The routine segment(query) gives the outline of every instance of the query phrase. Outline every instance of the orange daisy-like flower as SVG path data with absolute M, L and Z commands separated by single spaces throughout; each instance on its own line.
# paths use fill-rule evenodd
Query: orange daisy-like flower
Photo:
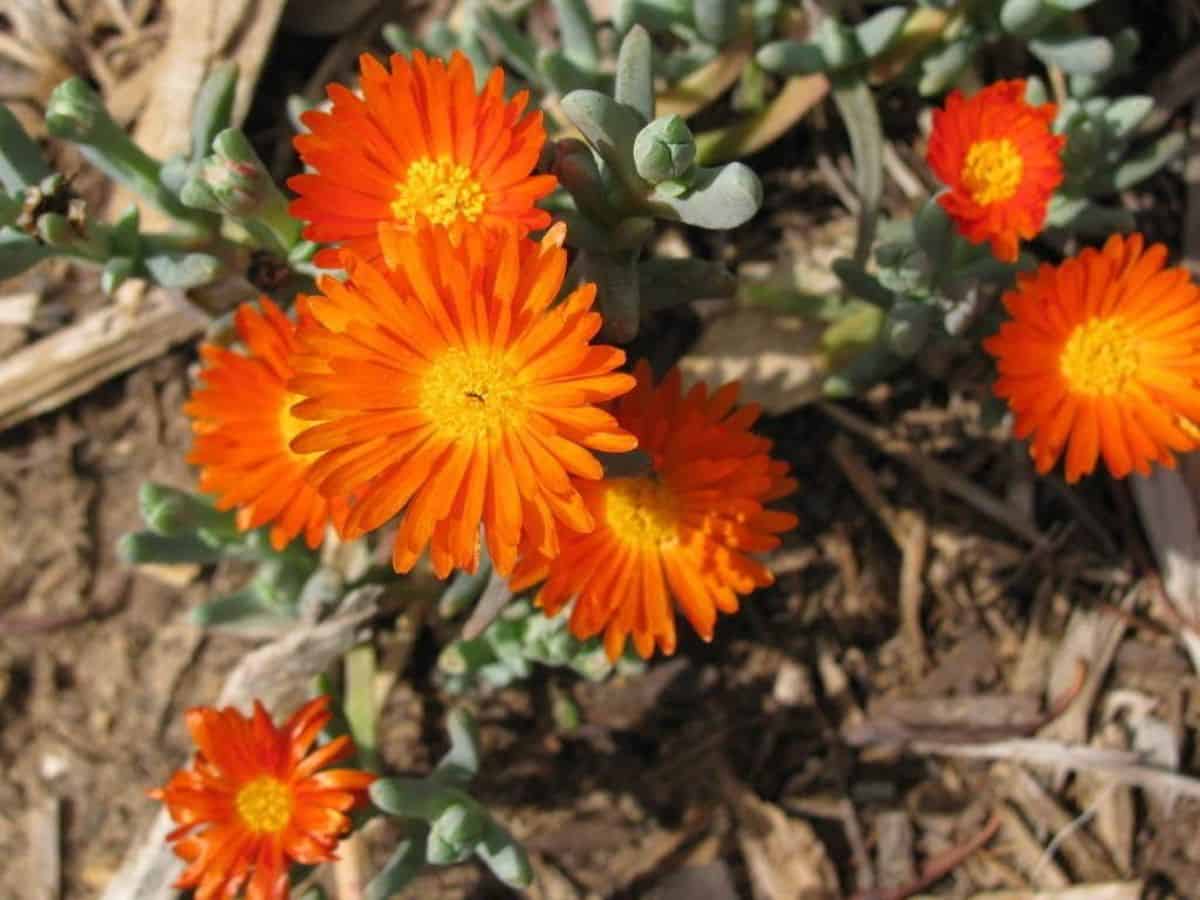
M 633 377 L 613 371 L 626 359 L 621 349 L 589 343 L 601 327 L 600 315 L 592 310 L 596 286 L 586 283 L 554 306 L 566 270 L 565 229 L 557 224 L 540 244 L 510 233 L 471 232 L 455 248 L 443 230 L 382 233 L 383 251 L 392 270 L 386 273 L 347 253 L 341 262 L 350 274 L 345 283 L 327 277 L 319 285 L 325 296 L 306 299 L 318 326 L 300 331 L 303 345 L 325 371 L 306 372 L 290 382 L 293 390 L 312 399 L 296 407 L 298 416 L 322 422 L 292 441 L 296 452 L 322 452 L 309 477 L 329 496 L 354 496 L 343 534 L 352 539 L 404 512 L 392 551 L 395 570 L 408 572 L 428 545 L 439 578 L 455 567 L 476 570 L 481 523 L 494 566 L 507 575 L 522 547 L 557 555 L 559 524 L 584 532 L 594 523 L 572 478 L 598 480 L 604 471 L 590 451 L 623 452 L 634 448 L 636 440 L 596 405 L 632 389 Z
M 1089 248 L 1058 266 L 1043 265 L 1034 273 L 1019 275 L 1017 287 L 1002 298 L 1011 318 L 983 345 L 996 360 L 999 374 L 994 393 L 1007 400 L 1014 413 L 1017 437 L 1032 437 L 1030 452 L 1040 473 L 1050 470 L 1066 449 L 1066 480 L 1073 482 L 1093 470 L 1101 454 L 1114 477 L 1124 477 L 1132 471 L 1148 474 L 1152 460 L 1172 467 L 1174 454 L 1200 447 L 1200 291 L 1183 268 L 1164 268 L 1166 249 L 1160 244 L 1146 249 L 1141 235 L 1110 237 L 1101 251 Z
M 1031 105 L 1024 100 L 1026 85 L 1022 79 L 993 83 L 965 100 L 957 89 L 948 96 L 944 110 L 935 110 L 926 160 L 937 177 L 950 189 L 939 196 L 939 202 L 963 236 L 974 244 L 990 241 L 994 256 L 1009 263 L 1018 259 L 1018 241 L 1032 239 L 1042 229 L 1049 199 L 1062 180 L 1061 152 L 1066 139 L 1049 130 L 1057 110 L 1055 104 Z
M 162 800 L 178 827 L 166 838 L 188 865 L 175 887 L 195 889 L 196 900 L 234 897 L 248 881 L 247 900 L 282 900 L 288 896 L 288 865 L 292 862 L 311 865 L 335 859 L 336 844 L 352 825 L 345 813 L 365 798 L 363 793 L 375 776 L 353 769 L 321 770 L 353 752 L 350 737 L 342 736 L 309 753 L 320 731 L 330 719 L 327 696 L 319 696 L 301 707 L 280 729 L 256 700 L 251 718 L 234 709 L 194 708 L 187 712 L 187 724 L 198 750 L 190 768 L 177 771 L 163 788 L 151 792 L 152 797 Z
M 262 312 L 245 303 L 235 314 L 236 329 L 249 354 L 245 355 L 214 345 L 203 345 L 200 352 L 206 366 L 199 375 L 202 383 L 185 406 L 196 437 L 187 461 L 203 467 L 198 484 L 203 492 L 216 494 L 218 509 L 238 508 L 237 525 L 242 531 L 273 523 L 269 540 L 279 550 L 302 532 L 310 549 L 320 545 L 328 522 L 339 523 L 346 507 L 343 501 L 328 502 L 305 480 L 313 459 L 289 450 L 289 442 L 308 424 L 292 416 L 291 406 L 300 399 L 285 387 L 293 373 L 290 358 L 297 348 L 296 325 L 265 296 L 259 299 Z
M 616 661 L 631 633 L 638 653 L 648 659 L 656 645 L 666 654 L 674 653 L 676 641 L 673 605 L 677 605 L 703 640 L 711 640 L 718 611 L 730 614 L 738 609 L 738 596 L 773 582 L 770 571 L 746 554 L 770 550 L 779 544 L 778 534 L 796 527 L 794 515 L 765 508 L 766 504 L 795 490 L 786 463 L 770 458 L 771 442 L 749 431 L 760 410 L 752 404 L 733 411 L 739 384 L 731 383 L 711 394 L 700 384 L 683 395 L 679 370 L 675 369 L 655 388 L 649 366 L 643 361 L 636 368 L 637 387 L 615 404 L 616 420 L 638 438 L 640 449 L 651 457 L 651 472 L 634 477 L 616 477 L 579 486 L 597 527 L 590 534 L 565 534 L 558 558 L 522 558 L 511 581 L 512 590 L 522 590 L 546 579 L 536 601 L 551 615 L 575 598 L 569 629 L 582 640 L 603 632 L 607 656 Z
M 381 224 L 406 229 L 426 223 L 447 229 L 456 243 L 464 231 L 476 227 L 510 229 L 522 234 L 549 226 L 551 216 L 534 205 L 556 187 L 552 175 L 531 175 L 546 140 L 541 111 L 523 115 L 530 94 L 523 90 L 506 102 L 502 69 L 494 68 L 482 92 L 477 94 L 473 69 L 465 56 L 455 51 L 448 65 L 416 50 L 411 61 L 393 54 L 390 71 L 368 54 L 360 57 L 362 98 L 337 83 L 327 87 L 333 106 L 329 112 L 309 111 L 301 119 L 311 132 L 294 138 L 301 159 L 316 172 L 292 177 L 287 184 L 301 196 L 289 208 L 293 216 L 308 222 L 304 236 L 318 242 L 337 242 L 372 261 L 380 255 L 377 231 Z M 337 266 L 336 252 L 327 248 L 316 261 L 327 268 Z

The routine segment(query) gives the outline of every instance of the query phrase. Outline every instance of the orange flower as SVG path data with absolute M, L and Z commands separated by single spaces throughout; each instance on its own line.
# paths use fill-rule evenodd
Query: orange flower
M 290 383 L 293 390 L 312 399 L 295 408 L 299 416 L 321 422 L 292 441 L 294 451 L 321 453 L 310 478 L 329 496 L 354 495 L 344 534 L 352 539 L 405 512 L 392 549 L 395 570 L 406 573 L 429 545 L 435 573 L 444 578 L 454 567 L 476 570 L 481 523 L 496 570 L 508 574 L 521 546 L 557 555 L 559 522 L 576 531 L 588 531 L 593 523 L 572 477 L 595 480 L 604 474 L 592 451 L 623 452 L 635 447 L 635 440 L 595 405 L 632 389 L 633 377 L 613 371 L 625 361 L 622 350 L 589 343 L 601 327 L 601 317 L 591 310 L 596 286 L 586 283 L 554 306 L 565 274 L 564 227 L 555 225 L 540 244 L 513 234 L 470 232 L 456 249 L 442 230 L 381 233 L 383 251 L 393 271 L 385 273 L 348 253 L 342 259 L 350 280 L 322 279 L 323 296 L 305 301 L 319 325 L 301 330 L 301 342 L 326 371 L 305 372 Z
M 166 837 L 188 866 L 174 886 L 195 889 L 196 900 L 233 897 L 248 881 L 247 900 L 282 900 L 288 896 L 288 865 L 292 862 L 311 865 L 335 859 L 336 844 L 351 824 L 345 813 L 361 800 L 374 775 L 352 769 L 319 770 L 353 752 L 350 737 L 342 736 L 309 753 L 311 747 L 330 717 L 327 696 L 320 696 L 306 703 L 279 729 L 256 700 L 252 718 L 232 708 L 195 707 L 187 712 L 187 726 L 198 749 L 191 768 L 177 771 L 164 787 L 149 794 L 165 803 L 171 818 L 180 825 Z
M 360 57 L 362 99 L 337 83 L 327 87 L 333 105 L 330 112 L 308 111 L 301 119 L 311 132 L 294 138 L 300 156 L 316 173 L 293 176 L 287 184 L 301 196 L 289 207 L 293 216 L 308 222 L 304 236 L 318 242 L 338 242 L 373 262 L 379 255 L 378 228 L 382 222 L 405 230 L 424 222 L 447 229 L 456 244 L 464 231 L 476 227 L 511 229 L 523 234 L 550 225 L 550 216 L 534 204 L 553 190 L 557 181 L 552 175 L 531 175 L 546 140 L 541 111 L 522 116 L 530 95 L 524 90 L 505 102 L 503 71 L 495 67 L 481 94 L 476 91 L 473 69 L 465 56 L 455 51 L 448 66 L 416 50 L 411 61 L 393 54 L 390 72 L 367 53 Z M 336 267 L 337 253 L 329 248 L 317 256 L 318 265 Z
M 597 526 L 590 534 L 567 534 L 562 537 L 562 553 L 557 558 L 523 557 L 509 585 L 517 592 L 546 579 L 536 601 L 552 616 L 574 597 L 569 629 L 582 640 L 603 632 L 607 657 L 617 660 L 630 633 L 639 654 L 648 659 L 657 644 L 664 653 L 673 654 L 677 641 L 671 597 L 703 640 L 711 640 L 718 611 L 732 614 L 739 608 L 738 596 L 773 582 L 770 571 L 746 554 L 770 550 L 780 544 L 777 535 L 796 526 L 793 514 L 766 509 L 764 504 L 793 492 L 796 483 L 787 476 L 787 464 L 770 458 L 771 442 L 749 431 L 759 411 L 755 404 L 733 411 L 739 385 L 732 382 L 710 395 L 701 384 L 683 396 L 679 371 L 674 368 L 656 389 L 649 367 L 643 360 L 636 368 L 637 387 L 615 404 L 616 420 L 638 438 L 639 446 L 652 460 L 649 474 L 614 478 L 579 486 Z
M 995 82 L 965 100 L 957 89 L 948 96 L 944 110 L 935 110 L 926 160 L 936 175 L 950 189 L 939 196 L 939 202 L 966 240 L 978 244 L 989 240 L 995 257 L 1008 263 L 1018 259 L 1018 240 L 1034 238 L 1042 228 L 1049 199 L 1062 180 L 1061 152 L 1066 139 L 1049 131 L 1057 109 L 1054 104 L 1030 105 L 1024 99 L 1026 86 L 1023 80 Z
M 299 399 L 284 386 L 293 373 L 290 357 L 297 347 L 295 324 L 266 297 L 261 298 L 262 313 L 244 303 L 235 314 L 236 329 L 249 354 L 245 355 L 214 345 L 202 345 L 200 353 L 206 365 L 199 377 L 205 384 L 197 389 L 185 407 L 196 436 L 188 462 L 202 466 L 199 482 L 200 490 L 217 495 L 218 509 L 238 508 L 237 526 L 244 531 L 273 522 L 269 540 L 279 550 L 303 531 L 310 549 L 321 544 L 328 521 L 340 522 L 345 510 L 344 501 L 327 502 L 305 479 L 312 460 L 289 450 L 288 443 L 307 424 L 295 418 L 289 409 Z
M 1072 483 L 1093 470 L 1101 454 L 1114 477 L 1124 477 L 1134 470 L 1148 475 L 1151 460 L 1173 467 L 1173 453 L 1200 447 L 1200 291 L 1183 268 L 1163 268 L 1167 252 L 1161 244 L 1145 249 L 1142 235 L 1110 237 L 1101 251 L 1089 248 L 1058 266 L 1042 265 L 1035 273 L 1019 275 L 1017 287 L 1002 298 L 1011 318 L 983 347 L 996 358 L 999 374 L 994 393 L 1007 400 L 1015 415 L 1015 433 L 1019 438 L 1032 437 L 1030 452 L 1040 473 L 1049 471 L 1066 448 L 1066 479 Z

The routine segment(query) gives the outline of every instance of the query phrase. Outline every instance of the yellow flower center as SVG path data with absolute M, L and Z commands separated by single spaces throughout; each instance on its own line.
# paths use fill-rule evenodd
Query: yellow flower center
M 261 776 L 244 785 L 235 795 L 235 806 L 237 813 L 246 826 L 252 831 L 262 833 L 277 833 L 286 827 L 291 817 L 293 802 L 293 794 L 291 788 L 283 782 L 271 776 Z
M 419 407 L 437 427 L 455 439 L 480 438 L 497 434 L 525 416 L 525 388 L 516 374 L 505 363 L 502 357 L 490 354 L 487 350 L 451 348 L 434 361 L 423 377 Z
M 314 454 L 299 454 L 290 450 L 290 444 L 301 432 L 313 426 L 315 423 L 296 417 L 292 412 L 292 406 L 306 399 L 304 396 L 292 393 L 286 393 L 282 402 L 279 415 L 279 426 L 284 445 L 293 456 L 302 457 L 309 456 Z
M 1139 370 L 1140 358 L 1134 333 L 1117 317 L 1091 319 L 1077 326 L 1069 337 L 1061 353 L 1059 364 L 1061 373 L 1075 392 L 1092 396 L 1111 396 L 1123 392 L 1129 381 Z
M 396 184 L 396 196 L 390 205 L 395 220 L 412 227 L 420 217 L 437 226 L 448 226 L 460 218 L 468 222 L 475 222 L 483 214 L 486 202 L 486 196 L 482 187 L 473 177 L 470 169 L 445 156 L 434 159 L 426 157 L 410 163 L 404 180 Z
M 646 548 L 658 547 L 678 539 L 679 510 L 675 496 L 663 482 L 651 476 L 613 479 L 609 482 L 604 497 L 604 514 L 606 522 L 616 535 L 626 543 Z
M 961 173 L 962 182 L 976 203 L 985 206 L 1011 198 L 1020 186 L 1025 164 L 1020 153 L 1010 140 L 1004 138 L 996 140 L 991 139 L 974 142 L 968 149 Z

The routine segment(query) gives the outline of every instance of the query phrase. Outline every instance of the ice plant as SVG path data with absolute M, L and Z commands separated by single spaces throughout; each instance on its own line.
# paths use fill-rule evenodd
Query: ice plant
M 996 258 L 1008 262 L 1017 260 L 1019 241 L 1034 238 L 1043 226 L 1050 197 L 1063 178 L 1060 154 L 1066 139 L 1049 130 L 1057 110 L 1054 104 L 1031 105 L 1024 100 L 1026 85 L 1022 79 L 994 83 L 965 99 L 957 89 L 948 96 L 944 109 L 934 111 L 927 160 L 934 173 L 949 188 L 938 199 L 965 239 L 977 244 L 989 241 Z
M 510 232 L 469 232 L 456 248 L 443 230 L 382 231 L 382 248 L 391 270 L 387 273 L 348 253 L 341 261 L 349 280 L 322 279 L 322 295 L 306 299 L 315 324 L 300 331 L 305 352 L 319 365 L 292 380 L 291 389 L 311 399 L 295 408 L 299 416 L 319 423 L 291 442 L 295 452 L 321 454 L 309 476 L 326 495 L 354 497 L 343 533 L 352 539 L 404 513 L 392 547 L 395 570 L 408 572 L 428 545 L 435 573 L 444 578 L 455 566 L 473 572 L 478 564 L 480 525 L 496 570 L 507 575 L 521 547 L 557 556 L 560 526 L 586 532 L 594 524 L 573 479 L 599 480 L 603 467 L 589 451 L 622 452 L 633 448 L 636 440 L 596 405 L 631 390 L 634 378 L 614 371 L 625 361 L 621 349 L 589 343 L 601 327 L 600 316 L 592 310 L 596 286 L 584 283 L 555 306 L 565 272 L 564 229 L 558 224 L 539 244 Z
M 983 345 L 996 360 L 999 375 L 994 390 L 1014 410 L 1016 435 L 1031 438 L 1030 452 L 1039 472 L 1048 472 L 1066 450 L 1066 480 L 1073 482 L 1092 471 L 1101 455 L 1113 476 L 1123 477 L 1134 471 L 1147 475 L 1152 461 L 1174 465 L 1173 453 L 1195 449 L 1200 443 L 1200 291 L 1182 267 L 1165 268 L 1166 249 L 1160 244 L 1145 248 L 1142 235 L 1111 236 L 1100 251 L 1090 248 L 1057 266 L 1041 265 L 1036 272 L 1019 276 L 1017 287 L 1002 297 L 1011 319 Z
M 368 54 L 360 57 L 362 98 L 337 83 L 328 87 L 332 110 L 306 112 L 302 121 L 311 131 L 294 139 L 299 155 L 314 172 L 293 177 L 287 184 L 300 195 L 289 211 L 308 223 L 303 236 L 318 242 L 338 242 L 372 261 L 379 256 L 378 227 L 382 225 L 404 229 L 426 223 L 447 230 L 456 243 L 464 231 L 479 227 L 513 230 L 521 234 L 550 225 L 550 215 L 534 205 L 557 184 L 553 175 L 532 175 L 546 139 L 541 112 L 525 113 L 529 92 L 522 91 L 505 101 L 503 70 L 495 67 L 481 93 L 476 91 L 473 69 L 465 56 L 455 51 L 448 64 L 415 51 L 411 60 L 393 54 L 389 70 Z M 337 265 L 335 251 L 327 250 L 316 258 L 321 265 Z
M 191 767 L 175 772 L 165 786 L 150 795 L 163 801 L 178 827 L 167 836 L 177 855 L 189 863 L 175 886 L 194 889 L 197 900 L 233 897 L 245 886 L 247 900 L 282 900 L 288 896 L 288 867 L 291 862 L 311 865 L 335 859 L 336 844 L 352 825 L 345 813 L 361 800 L 374 778 L 369 772 L 324 768 L 353 752 L 349 736 L 339 737 L 310 752 L 320 732 L 331 717 L 324 694 L 303 705 L 280 728 L 256 700 L 252 717 L 231 708 L 196 707 L 187 712 L 187 726 L 198 749 Z
M 637 388 L 615 403 L 616 421 L 639 439 L 639 449 L 649 455 L 652 469 L 647 474 L 582 483 L 579 488 L 597 525 L 591 533 L 568 533 L 561 536 L 562 552 L 557 558 L 529 557 L 520 561 L 510 586 L 520 591 L 545 579 L 536 600 L 551 615 L 575 598 L 569 628 L 582 640 L 604 631 L 604 645 L 610 660 L 616 661 L 630 635 L 639 654 L 647 659 L 657 647 L 669 655 L 676 648 L 675 605 L 705 641 L 712 639 L 717 613 L 735 613 L 741 595 L 773 582 L 771 572 L 748 554 L 770 550 L 779 544 L 778 534 L 796 526 L 794 515 L 766 508 L 766 504 L 795 490 L 786 463 L 770 458 L 771 442 L 749 430 L 759 412 L 755 404 L 733 409 L 739 385 L 731 383 L 710 394 L 702 384 L 683 394 L 679 370 L 674 370 L 656 387 L 647 363 L 636 367 Z
M 237 526 L 244 531 L 271 523 L 271 544 L 279 550 L 302 532 L 310 549 L 320 545 L 328 523 L 341 517 L 345 504 L 324 499 L 305 479 L 312 459 L 289 449 L 289 442 L 307 424 L 293 417 L 290 407 L 299 399 L 285 387 L 293 372 L 289 356 L 297 349 L 296 325 L 266 297 L 259 299 L 260 312 L 248 303 L 241 306 L 235 316 L 236 329 L 246 349 L 245 354 L 214 345 L 203 345 L 200 352 L 205 365 L 200 374 L 201 383 L 185 406 L 196 437 L 187 461 L 202 467 L 199 482 L 202 491 L 216 495 L 218 509 L 237 508 Z

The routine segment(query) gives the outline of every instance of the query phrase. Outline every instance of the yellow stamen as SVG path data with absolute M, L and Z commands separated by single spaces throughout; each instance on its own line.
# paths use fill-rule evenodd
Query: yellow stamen
M 1075 392 L 1091 396 L 1110 396 L 1124 392 L 1129 381 L 1138 372 L 1141 361 L 1134 332 L 1129 329 L 1119 317 L 1091 319 L 1077 326 L 1068 338 L 1060 357 L 1060 371 Z
M 1011 198 L 1020 186 L 1024 168 L 1023 158 L 1013 143 L 1006 138 L 977 141 L 969 147 L 961 173 L 962 182 L 976 203 L 985 206 Z
M 315 454 L 298 454 L 290 450 L 290 443 L 303 431 L 312 427 L 316 423 L 296 417 L 292 412 L 292 407 L 306 398 L 302 395 L 287 393 L 282 403 L 279 415 L 279 426 L 285 447 L 289 447 L 289 452 L 298 457 L 310 456 Z
M 502 358 L 482 350 L 451 348 L 434 361 L 423 377 L 419 407 L 439 429 L 455 439 L 478 438 L 496 434 L 526 416 L 526 404 L 524 386 Z
M 275 833 L 283 830 L 290 821 L 293 803 L 293 794 L 291 788 L 283 782 L 270 776 L 261 776 L 248 783 L 239 790 L 235 797 L 235 808 L 240 818 L 251 831 L 262 833 Z
M 412 227 L 420 217 L 435 225 L 445 227 L 460 219 L 473 223 L 483 214 L 487 198 L 482 187 L 473 177 L 470 169 L 445 156 L 435 159 L 426 157 L 410 163 L 404 180 L 396 184 L 396 197 L 390 205 L 395 220 Z
M 646 476 L 634 478 L 620 478 L 609 481 L 604 497 L 604 518 L 616 535 L 626 543 L 644 548 L 658 547 L 678 540 L 678 504 L 673 494 L 665 484 L 656 478 Z

